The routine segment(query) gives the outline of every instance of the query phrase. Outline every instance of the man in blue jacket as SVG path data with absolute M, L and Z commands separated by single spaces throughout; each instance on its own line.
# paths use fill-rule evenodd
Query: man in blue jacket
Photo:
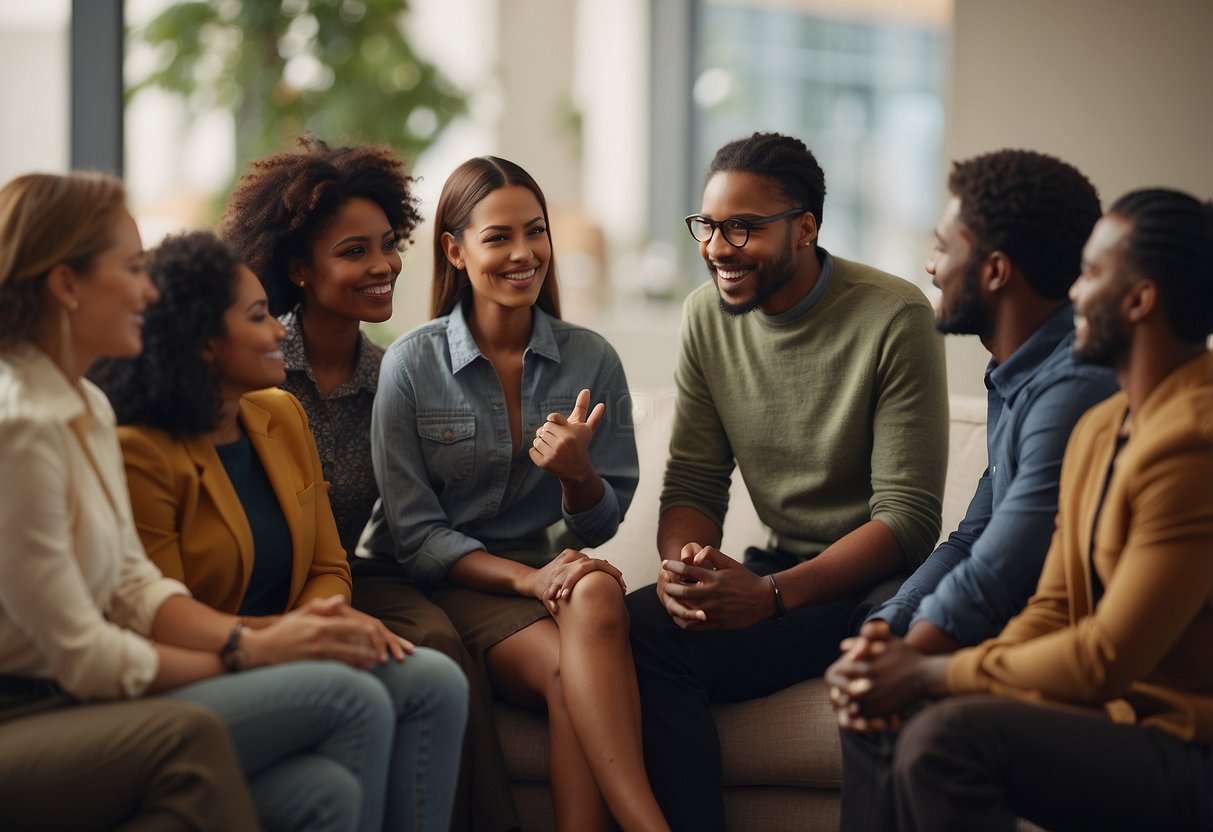
M 1117 390 L 1111 369 L 1078 363 L 1073 357 L 1074 312 L 1066 296 L 1081 267 L 1082 248 L 1100 214 L 1099 198 L 1089 181 L 1073 167 L 1053 157 L 1028 151 L 1003 150 L 956 163 L 949 179 L 950 197 L 936 230 L 936 244 L 926 267 L 942 294 L 936 310 L 937 326 L 945 333 L 977 335 L 992 357 L 986 371 L 988 465 L 962 522 L 890 600 L 875 609 L 868 618 L 887 622 L 890 631 L 924 654 L 950 653 L 998 634 L 1009 619 L 1022 609 L 1036 585 L 1053 531 L 1062 458 L 1073 426 L 1085 411 Z M 887 778 L 894 738 L 887 734 L 843 731 L 843 829 L 864 827 L 873 806 L 892 799 Z

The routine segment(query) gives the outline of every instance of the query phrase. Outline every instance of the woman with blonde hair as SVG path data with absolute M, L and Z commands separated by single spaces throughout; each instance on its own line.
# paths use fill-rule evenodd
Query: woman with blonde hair
M 206 706 L 228 726 L 264 828 L 325 830 L 378 829 L 381 824 L 393 713 L 381 685 L 359 669 L 379 663 L 374 634 L 365 622 L 347 616 L 340 601 L 318 600 L 257 630 L 197 602 L 180 582 L 166 578 L 149 562 L 135 532 L 110 404 L 84 374 L 101 357 L 132 357 L 141 351 L 144 313 L 159 297 L 145 270 L 139 231 L 126 208 L 122 183 L 106 175 L 34 175 L 20 177 L 0 190 L 0 471 L 0 628 L 0 688 L 69 717 L 79 713 L 75 701 L 124 700 L 153 694 Z M 253 819 L 218 820 L 226 800 L 241 804 L 239 788 L 191 815 L 181 811 L 143 824 L 152 828 L 254 828 Z M 90 790 L 116 775 L 98 754 Z M 224 783 L 231 773 L 207 768 L 186 775 Z M 46 812 L 70 811 L 72 801 L 48 800 Z M 60 731 L 81 722 L 64 719 Z

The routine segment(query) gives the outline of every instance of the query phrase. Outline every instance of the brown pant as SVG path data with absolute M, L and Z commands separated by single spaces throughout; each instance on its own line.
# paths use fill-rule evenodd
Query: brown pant
M 353 607 L 381 620 L 395 633 L 417 644 L 435 649 L 457 661 L 469 680 L 469 715 L 452 824 L 454 832 L 499 832 L 520 827 L 512 798 L 493 716 L 491 689 L 483 663 L 471 656 L 447 614 L 401 576 L 394 566 L 358 560 L 354 565 Z
M 256 830 L 261 827 L 233 744 L 221 719 L 197 705 L 156 699 L 91 705 L 66 704 L 66 696 L 3 709 L 0 725 L 0 828 L 27 830 L 83 830 L 118 829 L 127 832 L 157 832 L 161 830 Z

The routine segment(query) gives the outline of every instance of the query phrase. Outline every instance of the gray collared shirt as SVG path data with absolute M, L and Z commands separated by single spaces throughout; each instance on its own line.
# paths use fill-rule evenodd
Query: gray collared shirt
M 382 499 L 377 503 L 359 555 L 398 561 L 407 575 L 428 584 L 442 580 L 453 563 L 469 551 L 484 550 L 539 567 L 566 546 L 596 546 L 613 537 L 635 492 L 639 475 L 628 385 L 616 352 L 600 334 L 553 318 L 535 307 L 531 338 L 523 358 L 520 448 L 514 453 L 505 396 L 493 365 L 477 348 L 460 306 L 448 315 L 430 322 L 401 337 L 388 349 L 382 364 L 372 423 L 373 459 Z M 590 459 L 605 485 L 598 504 L 576 515 L 565 511 L 559 480 L 533 464 L 528 453 L 534 433 L 552 411 L 568 415 L 581 388 L 590 388 L 593 402 L 606 402 L 606 411 L 590 442 Z

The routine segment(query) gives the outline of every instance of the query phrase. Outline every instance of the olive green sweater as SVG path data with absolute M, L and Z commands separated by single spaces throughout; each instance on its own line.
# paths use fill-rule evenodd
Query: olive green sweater
M 716 289 L 710 282 L 693 291 L 685 302 L 676 375 L 678 399 L 660 510 L 689 505 L 723 526 L 731 474 L 738 465 L 760 519 L 771 531 L 766 545 L 810 557 L 873 518 L 891 528 L 911 569 L 923 560 L 938 540 L 947 451 L 948 410 L 942 338 L 936 333 L 930 304 L 913 284 L 869 267 L 831 256 L 822 250 L 822 274 L 813 290 L 796 307 L 772 317 L 759 310 L 738 317 L 720 311 Z

